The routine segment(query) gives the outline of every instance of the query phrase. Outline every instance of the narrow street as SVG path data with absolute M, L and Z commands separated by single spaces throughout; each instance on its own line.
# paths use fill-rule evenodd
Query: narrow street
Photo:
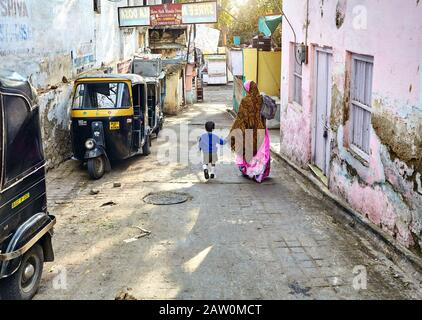
M 154 299 L 421 299 L 420 285 L 411 275 L 395 265 L 366 239 L 356 233 L 353 226 L 335 218 L 340 212 L 332 203 L 326 202 L 317 190 L 285 164 L 274 158 L 271 178 L 261 185 L 242 178 L 232 159 L 224 158 L 218 167 L 217 180 L 206 183 L 200 165 L 170 164 L 162 167 L 157 160 L 157 149 L 166 142 L 154 140 L 151 155 L 146 158 L 140 156 L 114 165 L 113 171 L 99 181 L 91 181 L 85 169 L 76 162 L 68 160 L 58 168 L 49 172 L 47 177 L 49 209 L 57 218 L 54 241 L 56 261 L 45 266 L 44 276 L 37 299 L 114 299 L 122 290 L 139 300 Z M 232 87 L 213 87 L 205 88 L 205 103 L 193 105 L 176 117 L 168 117 L 164 127 L 179 132 L 180 123 L 189 123 L 189 130 L 202 129 L 205 121 L 212 120 L 227 133 L 233 120 L 227 110 L 232 98 Z M 189 194 L 190 198 L 186 203 L 170 206 L 156 206 L 144 203 L 144 196 L 157 191 L 172 191 Z M 353 285 L 359 265 L 367 269 L 367 289 L 357 290 Z M 54 285 L 58 272 L 65 276 L 60 288 Z M 141 229 L 151 231 L 149 236 L 139 237 Z

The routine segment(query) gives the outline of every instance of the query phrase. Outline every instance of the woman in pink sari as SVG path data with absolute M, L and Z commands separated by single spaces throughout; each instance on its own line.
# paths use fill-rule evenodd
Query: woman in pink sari
M 270 139 L 268 130 L 266 125 L 266 121 L 261 115 L 261 110 L 263 103 L 263 99 L 255 82 L 251 81 L 247 81 L 244 86 L 248 95 L 242 100 L 236 120 L 232 127 L 230 136 L 232 140 L 232 149 L 236 154 L 236 163 L 243 175 L 261 184 L 270 174 L 271 166 Z

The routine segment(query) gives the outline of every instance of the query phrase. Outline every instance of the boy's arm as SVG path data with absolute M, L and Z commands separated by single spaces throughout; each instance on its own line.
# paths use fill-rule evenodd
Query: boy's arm
M 199 137 L 198 140 L 198 145 L 199 151 L 202 151 L 201 145 L 202 137 Z

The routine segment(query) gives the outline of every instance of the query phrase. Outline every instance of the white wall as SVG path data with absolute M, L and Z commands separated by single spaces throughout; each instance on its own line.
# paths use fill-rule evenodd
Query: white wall
M 332 55 L 332 74 L 330 78 L 332 92 L 328 136 L 331 144 L 330 153 L 329 187 L 331 191 L 342 197 L 355 209 L 398 240 L 401 244 L 410 247 L 417 243 L 422 247 L 422 128 L 422 1 L 366 0 L 309 1 L 309 20 L 307 21 L 307 0 L 283 0 L 283 9 L 296 33 L 296 39 L 285 18 L 283 22 L 283 64 L 281 133 L 281 152 L 304 167 L 313 160 L 315 144 L 316 94 L 315 51 L 317 46 L 330 48 Z M 353 127 L 350 111 L 351 69 L 351 53 L 373 56 L 374 62 L 372 88 L 371 121 L 369 132 L 370 152 L 366 154 L 366 160 L 359 157 L 353 149 L 350 137 Z M 303 65 L 302 78 L 303 103 L 299 105 L 292 101 L 292 74 L 294 55 L 291 49 L 293 42 L 304 43 L 306 36 L 306 25 L 308 25 L 309 64 Z
M 38 89 L 45 150 L 48 163 L 52 167 L 58 164 L 71 154 L 68 128 L 70 101 L 72 86 L 72 82 L 80 73 L 104 66 L 109 66 L 115 69 L 118 62 L 129 59 L 138 48 L 139 35 L 136 29 L 120 30 L 118 23 L 118 6 L 128 6 L 128 0 L 123 0 L 119 2 L 101 1 L 101 13 L 94 12 L 93 0 L 0 0 L 0 68 L 11 69 L 30 79 L 31 83 Z M 139 1 L 130 1 L 129 4 L 139 4 Z M 64 76 L 68 81 L 63 82 Z
M 0 0 L 0 67 L 11 68 L 25 76 L 30 77 L 34 86 L 40 88 L 61 82 L 64 75 L 68 79 L 78 74 L 83 68 L 98 67 L 104 64 L 107 65 L 128 58 L 137 49 L 138 35 L 134 29 L 128 34 L 118 28 L 118 7 L 127 5 L 127 0 L 116 3 L 107 1 L 101 1 L 101 14 L 94 12 L 92 0 Z

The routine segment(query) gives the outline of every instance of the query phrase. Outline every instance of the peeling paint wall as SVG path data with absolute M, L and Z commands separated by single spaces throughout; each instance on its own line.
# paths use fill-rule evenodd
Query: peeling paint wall
M 332 52 L 332 73 L 331 78 L 332 100 L 329 134 L 331 138 L 329 182 L 330 190 L 345 199 L 350 205 L 375 224 L 396 238 L 399 243 L 420 250 L 422 246 L 422 66 L 422 4 L 416 1 L 382 1 L 363 0 L 309 1 L 309 19 L 307 23 L 306 0 L 285 0 L 283 4 L 285 13 L 293 24 L 299 43 L 305 42 L 306 28 L 308 24 L 309 63 L 303 66 L 302 92 L 303 98 L 302 106 L 292 101 L 292 68 L 294 59 L 292 45 L 295 40 L 291 29 L 285 20 L 283 27 L 283 59 L 281 147 L 282 152 L 305 168 L 312 160 L 313 129 L 315 118 L 315 66 L 314 55 L 316 46 L 329 48 Z M 368 159 L 363 159 L 352 151 L 349 135 L 351 122 L 349 112 L 351 53 L 374 56 L 372 115 L 370 134 L 370 151 Z M 406 17 L 405 21 L 399 17 Z
M 42 133 L 45 153 L 48 168 L 52 168 L 60 164 L 65 159 L 70 158 L 72 154 L 70 146 L 70 133 L 68 128 L 68 124 L 70 119 L 69 114 L 69 102 L 71 98 L 73 87 L 70 83 L 53 90 L 51 90 L 39 96 L 40 114 L 42 126 Z
M 164 105 L 164 113 L 167 115 L 177 115 L 181 109 L 183 105 L 183 89 L 182 85 L 183 81 L 183 77 L 182 66 L 180 68 L 171 72 L 167 74 L 166 85 L 166 89 L 167 93 Z
M 68 128 L 71 86 L 72 80 L 82 73 L 105 66 L 115 69 L 118 62 L 126 60 L 138 49 L 139 36 L 137 29 L 120 30 L 118 26 L 118 7 L 127 5 L 127 1 L 117 2 L 101 1 L 101 13 L 95 13 L 92 0 L 0 0 L 0 68 L 12 69 L 30 79 L 31 83 L 38 89 L 44 135 L 45 153 L 50 168 L 59 164 L 71 154 Z

